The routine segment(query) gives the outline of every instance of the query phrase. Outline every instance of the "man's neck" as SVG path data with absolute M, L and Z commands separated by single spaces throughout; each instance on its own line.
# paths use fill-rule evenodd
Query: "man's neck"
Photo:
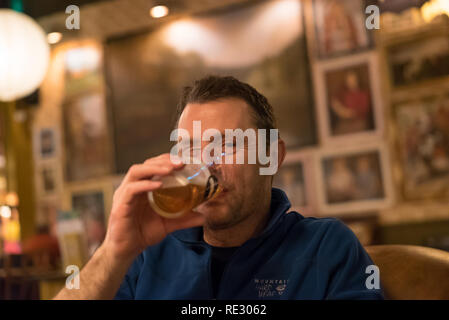
M 270 216 L 270 201 L 266 204 L 256 212 L 250 215 L 244 220 L 229 228 L 217 230 L 213 230 L 204 226 L 203 229 L 203 236 L 205 242 L 212 246 L 219 247 L 235 247 L 240 246 L 248 240 L 258 235 L 263 231 L 267 224 Z

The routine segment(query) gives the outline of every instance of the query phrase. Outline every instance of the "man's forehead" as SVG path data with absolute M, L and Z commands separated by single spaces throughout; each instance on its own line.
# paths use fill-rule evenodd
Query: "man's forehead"
M 182 128 L 192 132 L 193 130 L 194 121 L 201 121 L 201 131 L 213 128 L 222 132 L 226 129 L 235 129 L 239 128 L 243 130 L 254 126 L 254 125 L 250 112 L 251 112 L 250 107 L 244 100 L 235 98 L 228 98 L 204 103 L 188 103 L 182 113 L 178 123 L 178 128 Z

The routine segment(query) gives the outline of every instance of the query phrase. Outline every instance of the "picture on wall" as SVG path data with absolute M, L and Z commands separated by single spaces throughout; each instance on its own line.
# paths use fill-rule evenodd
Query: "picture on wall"
M 370 48 L 372 44 L 371 36 L 365 25 L 366 18 L 365 13 L 367 2 L 363 0 L 312 0 L 314 17 L 316 45 L 318 57 L 323 58 L 340 55 L 349 54 Z
M 326 81 L 329 116 L 329 121 L 331 125 L 331 131 L 332 135 L 338 135 L 356 133 L 363 131 L 374 130 L 374 121 L 372 95 L 369 78 L 369 69 L 367 64 L 361 64 L 327 72 L 326 77 Z
M 65 133 L 66 155 L 66 179 L 69 181 L 74 181 L 86 179 L 107 174 L 110 170 L 110 158 L 108 154 L 108 141 L 106 131 L 106 122 L 104 104 L 104 98 L 102 93 L 93 91 L 68 100 L 63 104 Z
M 51 194 L 55 191 L 56 187 L 55 175 L 54 168 L 48 166 L 44 166 L 41 170 L 42 181 L 43 189 L 45 194 Z
M 39 135 L 39 146 L 40 154 L 41 158 L 46 158 L 51 157 L 55 155 L 56 143 L 56 134 L 54 129 L 52 128 L 44 128 L 40 130 Z
M 390 72 L 392 85 L 397 88 L 422 83 L 431 80 L 449 76 L 449 39 L 447 34 L 442 35 L 436 34 L 416 39 L 412 42 L 405 42 L 394 45 L 388 48 L 388 59 L 390 67 Z
M 418 199 L 440 197 L 447 197 L 449 194 L 449 93 L 444 96 L 438 96 L 412 101 L 402 103 L 397 105 L 396 112 L 398 138 L 401 166 L 403 173 L 402 182 L 402 188 L 403 194 L 406 199 Z
M 36 168 L 36 177 L 37 197 L 41 199 L 49 199 L 49 197 L 55 197 L 61 194 L 62 180 L 61 172 L 59 164 L 57 160 L 51 159 L 47 159 L 41 161 Z
M 65 88 L 66 94 L 63 106 L 64 143 L 66 147 L 65 154 L 65 176 L 68 181 L 77 181 L 104 175 L 110 173 L 112 165 L 109 142 L 106 110 L 105 95 L 102 80 L 101 58 L 99 49 L 94 46 L 81 46 L 66 51 L 66 71 Z
M 72 206 L 73 210 L 79 213 L 84 226 L 87 237 L 87 241 L 89 256 L 92 256 L 96 249 L 100 246 L 104 239 L 106 232 L 105 211 L 104 196 L 102 191 L 91 191 L 93 192 L 74 193 L 72 196 Z
M 327 203 L 331 204 L 349 202 L 359 200 L 369 200 L 383 198 L 384 194 L 380 164 L 379 154 L 376 152 L 369 152 L 360 154 L 329 157 L 323 159 L 322 163 L 324 174 L 325 188 Z
M 364 146 L 344 148 L 328 151 L 322 151 L 318 160 L 319 166 L 318 170 L 319 174 L 319 190 L 321 210 L 325 213 L 346 213 L 368 211 L 375 210 L 386 206 L 391 201 L 392 191 L 391 177 L 384 147 L 371 146 L 369 144 Z
M 376 70 L 378 65 L 376 55 L 372 53 L 364 53 L 350 57 L 345 57 L 319 63 L 314 67 L 317 72 L 316 83 L 317 102 L 321 136 L 324 143 L 333 142 L 339 140 L 346 143 L 348 137 L 364 139 L 369 138 L 376 138 L 382 134 L 383 127 L 379 80 Z
M 106 43 L 105 52 L 108 85 L 111 89 L 109 103 L 114 129 L 117 171 L 122 174 L 129 166 L 170 150 L 169 136 L 174 124 L 174 115 L 183 87 L 206 75 L 230 75 L 250 84 L 267 97 L 275 112 L 281 134 L 290 149 L 315 144 L 317 139 L 314 118 L 314 106 L 305 36 L 301 0 L 281 1 L 274 0 L 257 2 L 224 11 L 192 16 L 187 19 L 180 19 L 164 24 L 150 32 L 133 36 L 111 39 Z

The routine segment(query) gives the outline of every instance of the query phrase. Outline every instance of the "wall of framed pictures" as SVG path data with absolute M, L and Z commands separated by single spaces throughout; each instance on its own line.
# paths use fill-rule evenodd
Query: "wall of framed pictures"
M 88 247 L 93 251 L 106 226 L 114 192 L 130 165 L 169 150 L 168 135 L 173 126 L 172 115 L 182 86 L 208 73 L 231 74 L 251 84 L 269 99 L 275 109 L 281 135 L 286 141 L 288 149 L 286 160 L 274 178 L 274 186 L 284 190 L 291 201 L 292 209 L 306 216 L 332 216 L 351 222 L 354 232 L 368 244 L 374 239 L 373 233 L 376 223 L 389 226 L 414 221 L 421 214 L 420 221 L 449 219 L 449 72 L 447 66 L 449 51 L 447 20 L 408 28 L 409 14 L 385 15 L 382 21 L 388 28 L 377 31 L 366 30 L 364 9 L 369 2 L 364 0 L 266 0 L 211 13 L 193 14 L 187 19 L 169 21 L 144 32 L 98 40 L 78 39 L 53 47 L 50 70 L 42 87 L 41 102 L 34 116 L 35 179 L 38 201 L 37 223 L 54 223 L 58 211 L 77 210 L 83 218 L 86 229 L 93 231 Z M 183 38 L 182 26 L 195 31 L 195 36 Z M 270 16 L 270 12 L 282 12 L 282 19 Z M 414 213 L 406 213 L 411 205 Z M 429 210 L 429 205 L 440 209 Z

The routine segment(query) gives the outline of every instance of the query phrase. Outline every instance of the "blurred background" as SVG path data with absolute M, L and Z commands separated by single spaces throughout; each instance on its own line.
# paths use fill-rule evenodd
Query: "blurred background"
M 275 110 L 280 132 L 288 147 L 288 157 L 275 177 L 274 184 L 288 193 L 293 209 L 306 216 L 332 216 L 342 220 L 354 231 L 363 245 L 384 244 L 411 244 L 449 250 L 449 0 L 443 0 L 150 0 L 0 0 L 0 299 L 50 299 L 65 283 L 67 265 L 83 266 L 103 240 L 114 191 L 130 165 L 170 150 L 169 135 L 173 127 L 173 116 L 182 87 L 207 74 L 232 75 L 250 84 L 267 97 Z

